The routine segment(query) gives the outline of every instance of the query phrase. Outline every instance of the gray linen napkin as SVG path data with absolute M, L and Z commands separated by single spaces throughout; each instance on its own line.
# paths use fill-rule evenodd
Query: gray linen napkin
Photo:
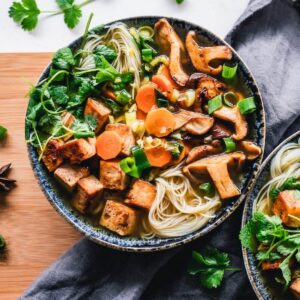
M 243 267 L 241 248 L 238 238 L 238 234 L 240 227 L 242 208 L 239 208 L 226 222 L 209 235 L 186 246 L 176 249 L 159 253 L 124 253 L 102 247 L 84 238 L 71 248 L 55 263 L 40 276 L 24 294 L 21 299 L 33 299 L 37 300 L 46 299 L 183 299 L 256 299 L 244 271 L 226 275 L 222 287 L 214 290 L 207 290 L 200 287 L 196 279 L 187 275 L 186 269 L 192 249 L 200 249 L 205 245 L 211 245 L 229 253 L 234 266 Z M 300 78 L 300 18 L 296 9 L 285 0 L 251 0 L 247 9 L 228 36 L 227 39 L 239 53 L 253 72 L 262 93 L 267 116 L 267 154 L 285 136 L 287 131 L 291 133 L 300 128 Z

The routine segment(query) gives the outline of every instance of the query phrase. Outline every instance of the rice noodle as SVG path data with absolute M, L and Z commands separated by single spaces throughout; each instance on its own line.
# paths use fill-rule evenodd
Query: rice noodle
M 214 216 L 216 211 L 220 208 L 221 204 L 218 194 L 212 198 L 199 196 L 195 192 L 189 181 L 182 172 L 182 163 L 165 171 L 156 179 L 157 194 L 149 212 L 148 218 L 143 224 L 145 232 L 141 234 L 143 238 L 152 238 L 153 236 L 168 237 L 177 237 L 185 235 L 195 231 L 202 227 Z
M 273 215 L 272 209 L 273 203 L 270 197 L 270 193 L 273 188 L 279 188 L 289 177 L 294 176 L 297 178 L 300 178 L 300 139 L 297 143 L 289 143 L 282 147 L 278 152 L 271 162 L 270 171 L 270 179 L 262 188 L 258 194 L 255 200 L 254 207 L 254 211 L 259 211 L 269 215 Z M 293 219 L 297 220 L 297 217 L 290 215 Z M 299 222 L 300 227 L 300 221 L 298 218 Z
M 83 49 L 83 53 L 87 53 L 81 60 L 77 69 L 79 71 L 83 71 L 93 69 L 96 67 L 94 58 L 92 53 L 97 46 L 102 45 L 106 45 L 111 47 L 117 52 L 117 57 L 112 64 L 116 69 L 120 73 L 128 72 L 132 72 L 134 77 L 134 81 L 132 84 L 132 97 L 134 98 L 137 90 L 140 85 L 141 81 L 141 72 L 142 68 L 140 51 L 138 47 L 130 33 L 127 27 L 124 23 L 115 23 L 108 28 L 107 32 L 103 35 L 98 35 L 94 34 L 89 36 L 87 41 Z

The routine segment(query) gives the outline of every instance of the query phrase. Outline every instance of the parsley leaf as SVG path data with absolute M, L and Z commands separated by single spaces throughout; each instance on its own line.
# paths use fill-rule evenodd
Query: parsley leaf
M 79 5 L 74 4 L 74 0 L 55 0 L 62 11 L 64 15 L 64 21 L 69 28 L 72 29 L 77 26 L 79 22 L 81 17 L 82 17 L 82 13 Z
M 51 97 L 54 102 L 60 105 L 64 105 L 64 106 L 68 103 L 69 97 L 67 93 L 67 87 L 65 86 L 52 86 L 50 87 L 49 88 L 49 93 Z
M 4 139 L 6 137 L 7 133 L 7 129 L 4 127 L 0 125 L 0 140 Z
M 62 70 L 68 70 L 73 66 L 75 65 L 75 60 L 71 49 L 69 48 L 64 48 L 60 49 L 55 53 L 53 58 L 52 63 L 55 69 L 56 68 Z
M 230 260 L 228 254 L 220 251 L 214 248 L 208 248 L 201 254 L 196 251 L 192 251 L 193 263 L 189 266 L 188 270 L 189 274 L 199 276 L 201 285 L 207 288 L 215 288 L 219 286 L 223 279 L 225 270 L 240 270 L 238 269 L 229 269 Z
M 9 15 L 15 22 L 20 24 L 22 28 L 23 29 L 29 31 L 33 30 L 37 25 L 38 21 L 38 17 L 41 12 L 40 12 L 39 8 L 38 8 L 35 0 L 23 0 L 20 2 L 13 2 L 12 6 L 9 9 Z
M 94 56 L 95 63 L 97 67 L 101 66 L 102 64 L 101 56 L 103 56 L 107 61 L 111 63 L 112 62 L 116 59 L 117 55 L 114 49 L 105 45 L 100 45 L 96 47 L 93 52 Z

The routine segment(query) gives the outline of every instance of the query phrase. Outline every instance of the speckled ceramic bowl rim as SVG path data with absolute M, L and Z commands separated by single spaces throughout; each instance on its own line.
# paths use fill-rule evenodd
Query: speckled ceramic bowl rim
M 249 219 L 248 216 L 249 210 L 253 210 L 253 201 L 251 201 L 251 195 L 255 187 L 257 180 L 259 180 L 261 174 L 268 165 L 269 163 L 281 148 L 286 144 L 300 136 L 300 131 L 297 131 L 282 142 L 270 153 L 261 166 L 254 183 L 250 189 L 246 198 L 245 202 L 245 206 L 243 211 L 242 224 L 242 228 Z M 249 261 L 249 252 L 242 246 L 242 251 L 244 263 L 246 269 L 247 275 L 254 291 L 259 300 L 269 300 L 273 299 L 270 296 L 266 286 L 259 278 L 260 277 L 255 276 L 254 271 L 251 267 Z
M 231 49 L 238 60 L 243 64 L 247 74 L 248 79 L 250 78 L 253 85 L 256 89 L 256 93 L 261 105 L 261 141 L 262 155 L 257 160 L 251 171 L 251 175 L 247 185 L 245 182 L 244 193 L 238 197 L 234 204 L 230 208 L 223 212 L 221 216 L 212 223 L 192 233 L 182 237 L 177 238 L 173 238 L 173 241 L 169 241 L 166 238 L 166 242 L 160 245 L 126 246 L 112 243 L 101 239 L 87 230 L 84 226 L 80 226 L 75 220 L 70 218 L 65 207 L 60 207 L 52 198 L 49 192 L 45 187 L 38 173 L 38 169 L 34 164 L 34 160 L 30 153 L 32 149 L 30 145 L 27 145 L 28 154 L 33 171 L 44 194 L 50 203 L 58 213 L 64 217 L 74 228 L 85 235 L 86 237 L 95 242 L 113 249 L 132 252 L 152 252 L 166 250 L 183 245 L 205 235 L 217 227 L 227 219 L 239 206 L 244 200 L 248 192 L 254 183 L 258 171 L 261 164 L 265 146 L 266 129 L 265 112 L 262 97 L 255 79 L 248 66 L 232 47 L 223 39 L 206 29 L 198 25 L 181 19 L 161 16 L 140 16 L 136 17 L 133 17 L 121 19 L 104 24 L 105 27 L 118 22 L 131 22 L 145 19 L 154 21 L 161 18 L 165 18 L 174 22 L 178 22 L 198 29 L 202 32 L 218 41 L 222 44 L 227 46 Z M 51 61 L 42 73 L 37 82 L 39 82 L 49 69 L 51 65 Z M 80 42 L 82 35 L 67 46 L 71 47 Z M 95 230 L 89 230 L 93 232 Z

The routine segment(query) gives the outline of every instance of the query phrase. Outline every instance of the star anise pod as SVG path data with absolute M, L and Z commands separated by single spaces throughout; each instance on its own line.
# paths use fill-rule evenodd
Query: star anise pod
M 9 179 L 4 175 L 7 173 L 11 166 L 11 163 L 8 164 L 1 167 L 0 168 L 0 191 L 9 191 L 16 181 L 17 180 Z

